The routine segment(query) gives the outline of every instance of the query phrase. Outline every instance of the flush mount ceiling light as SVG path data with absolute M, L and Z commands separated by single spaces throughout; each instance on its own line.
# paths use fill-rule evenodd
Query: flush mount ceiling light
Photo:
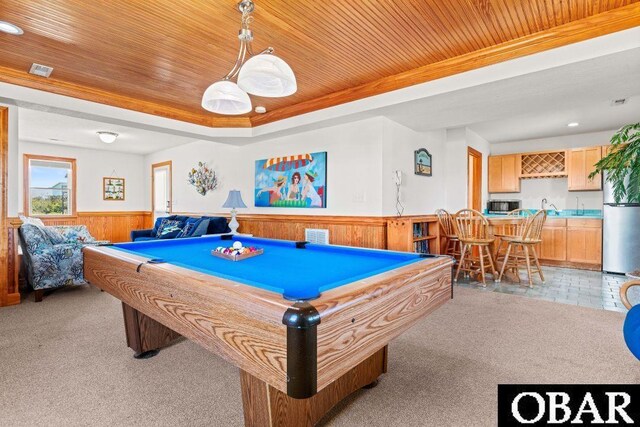
M 98 131 L 97 134 L 99 138 L 103 143 L 110 144 L 112 143 L 117 139 L 118 135 L 117 133 L 105 131 Z
M 271 46 L 254 56 L 251 44 L 253 36 L 249 26 L 253 18 L 251 14 L 254 10 L 255 6 L 252 0 L 243 0 L 238 3 L 238 10 L 242 13 L 241 26 L 238 37 L 240 41 L 240 46 L 237 60 L 229 73 L 221 80 L 214 83 L 205 90 L 202 100 L 202 107 L 207 110 L 218 114 L 233 115 L 245 114 L 252 110 L 252 105 L 248 94 L 264 97 L 282 97 L 290 95 L 296 92 L 297 88 L 296 78 L 290 66 L 283 60 L 273 54 L 274 50 Z M 237 84 L 231 80 L 237 77 Z
M 11 23 L 4 21 L 0 21 L 0 31 L 3 32 L 13 35 L 20 35 L 24 34 L 24 31 L 19 27 Z
M 571 122 L 566 125 L 569 127 L 575 127 L 579 126 L 579 123 L 577 122 Z

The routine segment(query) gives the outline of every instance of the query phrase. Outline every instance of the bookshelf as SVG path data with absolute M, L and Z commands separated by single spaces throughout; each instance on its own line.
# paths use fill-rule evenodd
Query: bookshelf
M 387 249 L 400 251 L 440 254 L 440 229 L 436 215 L 427 215 L 425 216 L 418 216 L 396 217 L 388 219 L 387 224 Z

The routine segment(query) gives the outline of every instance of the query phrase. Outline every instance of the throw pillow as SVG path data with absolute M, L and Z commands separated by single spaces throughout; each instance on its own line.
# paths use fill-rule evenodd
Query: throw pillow
M 177 237 L 182 231 L 183 223 L 182 221 L 174 220 L 164 219 L 161 223 L 157 233 L 156 237 L 160 239 L 168 239 Z
M 195 230 L 199 222 L 199 221 L 194 222 L 192 221 L 187 221 L 184 226 L 181 233 L 176 237 L 179 238 L 184 238 L 191 237 L 191 235 Z
M 28 217 L 21 215 L 19 217 L 23 224 L 24 225 L 32 225 L 38 228 L 40 231 L 53 245 L 63 243 L 65 242 L 65 238 L 58 230 L 53 227 L 48 227 L 44 224 L 42 220 L 38 218 Z
M 209 219 L 202 219 L 197 225 L 197 226 L 193 232 L 191 233 L 189 237 L 198 237 L 202 236 L 206 234 L 209 226 Z
M 45 227 L 45 225 L 40 218 L 27 217 L 23 215 L 19 215 L 19 217 L 23 224 L 29 224 L 34 225 L 40 227 Z

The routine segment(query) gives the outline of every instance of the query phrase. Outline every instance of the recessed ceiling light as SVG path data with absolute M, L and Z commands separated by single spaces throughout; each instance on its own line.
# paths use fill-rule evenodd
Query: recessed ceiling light
M 0 31 L 13 35 L 20 35 L 24 34 L 24 31 L 19 27 L 11 23 L 4 21 L 0 21 Z
M 110 144 L 114 142 L 118 136 L 118 134 L 113 132 L 103 131 L 98 131 L 97 133 L 100 139 L 103 143 Z
M 254 111 L 257 113 L 262 114 L 266 113 L 266 107 L 262 106 L 256 106 Z
M 577 122 L 571 122 L 566 125 L 569 127 L 575 127 L 579 126 L 579 123 Z

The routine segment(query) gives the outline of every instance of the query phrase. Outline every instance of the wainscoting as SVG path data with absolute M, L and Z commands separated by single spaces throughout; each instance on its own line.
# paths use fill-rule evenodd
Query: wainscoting
M 240 226 L 239 231 L 259 237 L 293 240 L 304 240 L 306 228 L 329 229 L 329 240 L 331 244 L 382 249 L 387 249 L 388 222 L 396 217 L 358 216 L 283 215 L 261 214 L 237 215 Z M 117 212 L 79 212 L 76 217 L 42 219 L 48 225 L 86 225 L 90 232 L 96 239 L 117 242 L 130 241 L 130 230 L 151 228 L 153 224 L 152 213 L 147 211 Z M 20 303 L 19 282 L 20 259 L 18 253 L 18 229 L 22 222 L 17 218 L 9 218 L 9 225 L 9 266 L 7 286 L 7 305 Z M 229 217 L 229 213 L 179 213 L 174 214 L 198 216 L 204 215 Z
M 387 248 L 387 217 L 335 216 L 278 215 L 256 214 L 248 214 L 246 215 L 238 215 L 238 222 L 240 223 L 239 232 L 252 234 L 257 237 L 274 238 L 290 240 L 305 240 L 305 228 L 329 229 L 329 240 L 331 244 L 383 249 Z

